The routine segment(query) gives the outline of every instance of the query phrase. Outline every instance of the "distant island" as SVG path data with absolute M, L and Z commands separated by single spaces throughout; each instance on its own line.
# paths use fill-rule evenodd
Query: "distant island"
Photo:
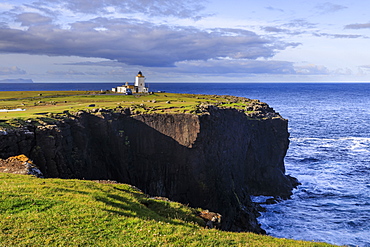
M 33 83 L 33 80 L 31 79 L 3 79 L 5 80 L 0 80 L 0 83 Z

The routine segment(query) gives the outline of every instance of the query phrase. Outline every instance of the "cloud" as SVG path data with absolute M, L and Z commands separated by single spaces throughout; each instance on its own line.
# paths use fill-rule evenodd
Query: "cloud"
M 67 78 L 66 77 L 74 78 L 81 77 L 90 76 L 89 78 L 95 77 L 98 76 L 98 77 L 103 76 L 104 78 L 107 76 L 124 76 L 128 73 L 127 69 L 123 68 L 122 64 L 119 64 L 122 66 L 112 69 L 104 70 L 98 69 L 94 69 L 83 70 L 83 68 L 79 68 L 77 67 L 63 70 L 49 70 L 45 72 L 49 75 L 50 75 Z M 75 63 L 79 65 L 85 64 L 85 63 L 81 62 L 83 63 Z M 138 70 L 134 70 L 136 71 L 131 73 L 134 74 Z M 89 63 L 90 62 L 86 62 L 86 65 Z
M 359 68 L 368 69 L 370 69 L 370 65 L 361 65 L 363 66 L 359 66 Z
M 166 67 L 171 67 L 177 62 L 191 60 L 207 60 L 219 57 L 237 59 L 247 59 L 268 58 L 273 56 L 278 51 L 294 45 L 264 38 L 253 32 L 240 29 L 223 29 L 205 30 L 189 27 L 155 25 L 148 22 L 119 18 L 121 19 L 96 18 L 91 20 L 71 23 L 69 29 L 64 29 L 56 25 L 48 23 L 48 18 L 42 15 L 22 15 L 23 25 L 32 25 L 24 30 L 0 27 L 0 52 L 7 53 L 19 53 L 55 56 L 71 56 L 103 58 L 131 65 Z
M 13 8 L 13 5 L 9 3 L 0 3 L 0 9 L 9 10 Z
M 214 59 L 206 61 L 198 60 L 200 61 L 188 61 L 180 62 L 176 64 L 179 69 L 175 70 L 184 73 L 211 74 L 288 74 L 295 73 L 294 68 L 292 63 L 283 61 L 267 61 L 245 60 L 226 60 L 224 59 L 220 60 Z
M 76 69 L 70 69 L 66 70 L 57 70 L 59 71 L 52 70 L 48 70 L 46 73 L 50 75 L 63 76 L 84 76 L 88 75 L 92 76 L 110 74 L 110 73 L 99 71 L 80 71 Z
M 275 8 L 271 6 L 266 7 L 267 10 L 274 11 L 285 12 L 283 9 Z
M 276 27 L 270 26 L 266 26 L 268 27 L 263 27 L 262 29 L 267 32 L 282 33 L 288 33 L 291 31 L 287 29 L 284 29 Z
M 365 38 L 369 38 L 366 36 L 362 35 L 346 34 L 336 34 L 320 33 L 313 33 L 314 36 L 319 37 L 326 37 L 333 38 L 346 39 L 350 39 Z
M 11 66 L 13 67 L 0 67 L 0 75 L 22 75 L 27 74 L 26 71 L 21 69 L 16 66 Z
M 140 13 L 149 16 L 174 16 L 180 18 L 185 18 L 198 19 L 202 17 L 201 13 L 205 8 L 204 6 L 205 0 L 184 0 L 180 1 L 164 0 L 126 0 L 122 1 L 112 0 L 40 0 L 33 5 L 37 6 L 46 6 L 50 8 L 65 9 L 69 10 L 75 13 L 92 14 L 108 14 L 113 12 L 117 13 L 128 14 Z
M 152 74 L 155 71 L 168 71 L 165 73 L 178 74 L 195 74 L 199 75 L 202 74 L 211 75 L 226 74 L 229 76 L 233 74 L 237 76 L 241 74 L 296 74 L 296 69 L 292 62 L 282 61 L 259 60 L 239 59 L 210 59 L 208 60 L 196 60 L 175 62 L 175 67 L 168 70 L 168 68 L 157 68 L 154 70 L 146 67 L 146 71 L 151 71 Z M 101 72 L 101 74 L 122 75 L 127 73 L 127 68 L 122 63 L 105 61 L 95 62 L 85 61 L 87 62 L 70 63 L 66 63 L 63 65 L 90 66 L 98 66 L 117 67 L 108 71 Z M 301 70 L 300 66 L 297 70 Z M 66 72 L 62 73 L 66 75 Z
M 345 29 L 366 29 L 370 28 L 370 23 L 364 23 L 362 24 L 350 24 L 345 26 Z
M 330 3 L 331 2 L 326 2 L 321 4 L 320 4 L 315 7 L 315 8 L 320 14 L 324 14 L 336 12 L 345 9 L 349 7 L 347 7 L 342 5 Z
M 325 66 L 316 65 L 312 64 L 307 64 L 309 65 L 297 66 L 296 65 L 295 70 L 297 74 L 308 75 L 327 75 L 331 73 Z
M 21 23 L 22 26 L 26 26 L 41 25 L 47 24 L 52 22 L 52 19 L 49 17 L 47 17 L 37 13 L 22 13 L 17 16 L 16 21 Z
M 334 73 L 327 68 L 327 67 L 319 65 L 311 64 L 302 65 L 298 66 L 291 62 L 283 61 L 257 60 L 217 60 L 214 59 L 206 61 L 186 61 L 177 63 L 178 68 L 174 72 L 202 74 L 214 75 L 223 74 L 228 76 L 255 75 L 261 74 L 268 75 L 328 75 Z
M 116 68 L 118 69 L 113 69 L 107 72 L 106 74 L 113 75 L 126 75 L 127 71 L 122 68 Z
M 45 73 L 52 75 L 62 76 L 69 75 L 69 76 L 72 75 L 74 76 L 79 75 L 86 75 L 86 73 L 72 69 L 70 69 L 66 71 L 57 71 L 49 70 Z
M 299 31 L 298 31 L 295 29 L 294 28 L 290 29 L 283 28 L 271 26 L 267 26 L 265 27 L 261 27 L 261 29 L 265 31 L 265 32 L 279 34 L 297 35 L 305 33 L 305 31 L 301 31 L 302 30 L 298 29 Z
M 122 63 L 120 63 L 116 61 L 99 61 L 97 62 L 86 61 L 82 62 L 68 63 L 63 63 L 60 65 L 69 65 L 86 66 L 95 66 L 112 67 L 122 67 Z
M 311 23 L 304 19 L 295 19 L 283 25 L 290 28 L 306 28 L 304 29 L 310 28 L 308 29 L 314 28 L 318 25 L 317 24 Z

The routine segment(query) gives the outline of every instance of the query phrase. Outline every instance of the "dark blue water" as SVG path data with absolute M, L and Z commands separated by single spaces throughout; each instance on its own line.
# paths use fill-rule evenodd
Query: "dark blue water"
M 275 205 L 266 205 L 267 211 L 258 219 L 265 230 L 272 236 L 305 240 L 322 241 L 339 245 L 370 246 L 370 84 L 318 84 L 250 83 L 244 84 L 214 83 L 210 84 L 204 83 L 153 83 L 149 85 L 152 91 L 163 90 L 168 92 L 229 95 L 241 96 L 254 99 L 258 99 L 269 104 L 285 118 L 289 119 L 289 130 L 291 134 L 291 143 L 285 160 L 287 173 L 298 178 L 302 185 L 295 190 L 291 200 L 287 200 Z M 102 90 L 109 89 L 118 85 L 114 83 L 106 84 L 0 84 L 0 91 L 9 90 Z

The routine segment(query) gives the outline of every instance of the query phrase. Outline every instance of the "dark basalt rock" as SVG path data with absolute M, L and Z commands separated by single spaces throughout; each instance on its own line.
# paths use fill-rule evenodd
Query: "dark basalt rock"
M 288 121 L 281 117 L 265 104 L 257 102 L 257 106 L 250 106 L 261 112 L 251 118 L 247 112 L 230 109 L 221 109 L 211 106 L 204 107 L 202 115 L 182 114 L 161 114 L 133 115 L 129 108 L 118 111 L 109 111 L 101 110 L 89 112 L 80 111 L 56 122 L 52 125 L 32 122 L 17 130 L 4 132 L 0 137 L 0 158 L 24 154 L 35 162 L 46 177 L 75 178 L 97 180 L 113 180 L 134 185 L 147 194 L 164 197 L 196 207 L 205 208 L 222 215 L 222 229 L 234 231 L 250 231 L 264 234 L 256 219 L 259 214 L 249 195 L 267 195 L 288 198 L 298 181 L 286 175 L 283 161 L 289 144 L 287 126 Z

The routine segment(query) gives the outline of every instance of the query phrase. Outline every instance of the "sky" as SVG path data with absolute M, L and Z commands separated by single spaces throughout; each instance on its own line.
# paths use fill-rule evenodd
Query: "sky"
M 176 0 L 0 0 L 0 79 L 31 79 L 35 82 L 120 82 L 133 81 L 138 71 L 142 71 L 148 82 L 370 82 L 370 17 L 368 13 L 370 2 L 346 0 L 328 1 L 274 0 Z

